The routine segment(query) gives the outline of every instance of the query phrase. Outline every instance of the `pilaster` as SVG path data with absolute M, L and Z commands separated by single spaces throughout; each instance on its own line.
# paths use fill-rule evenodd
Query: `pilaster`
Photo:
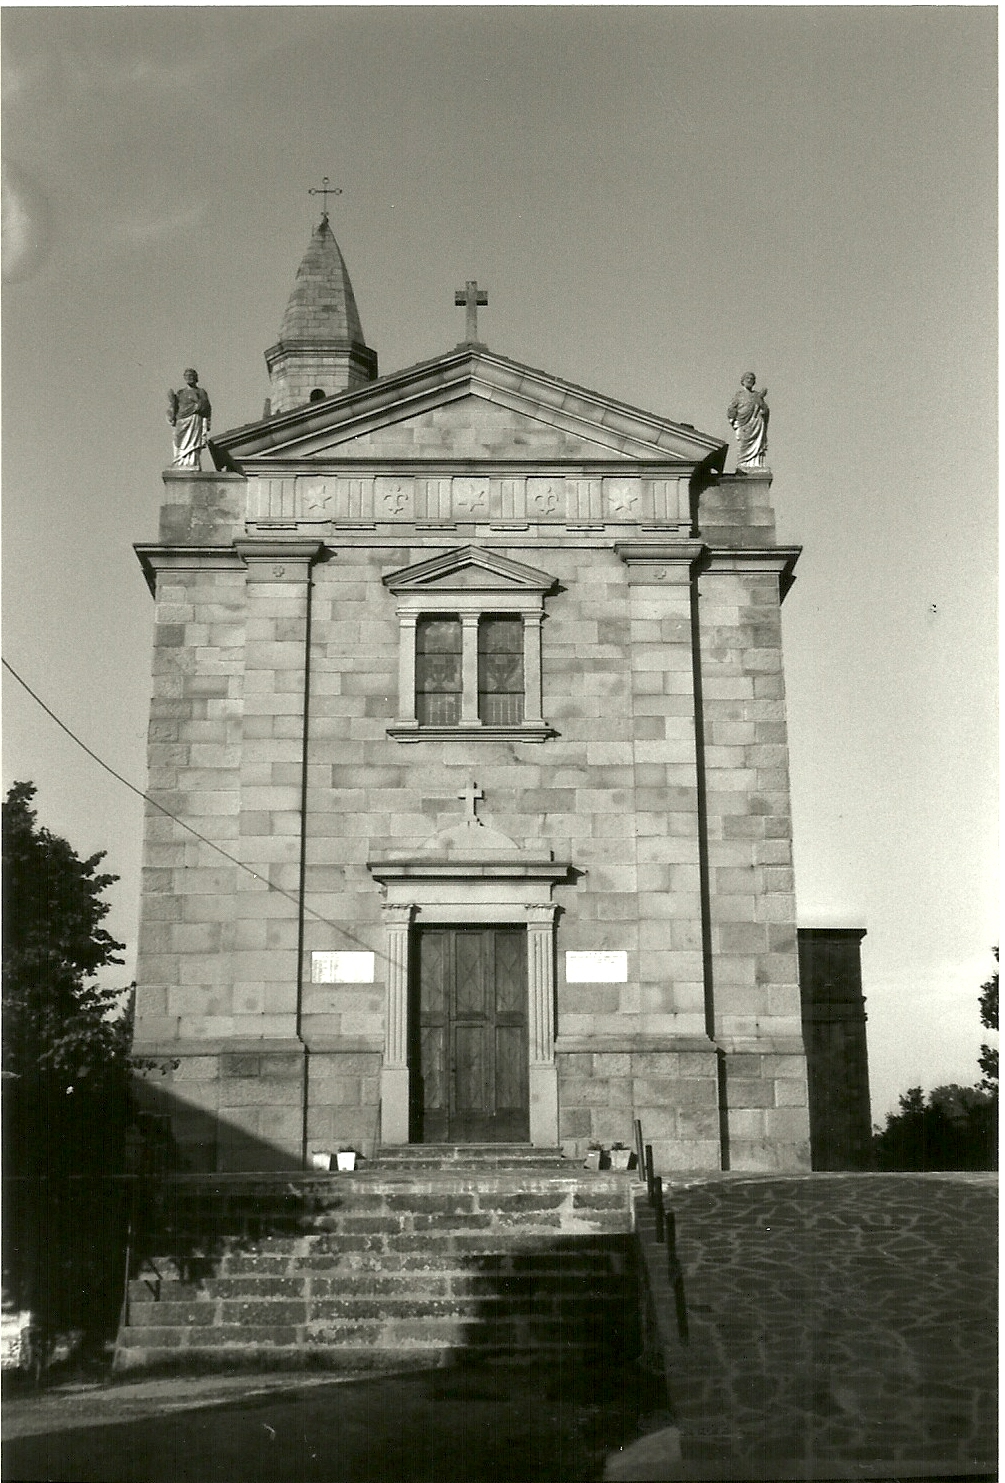
M 558 908 L 554 903 L 526 906 L 527 928 L 530 1139 L 534 1146 L 555 1147 L 558 1142 L 558 1080 L 555 1056 L 555 925 Z
M 722 1053 L 722 1088 L 729 1164 L 732 1169 L 800 1168 L 809 1166 L 809 1128 L 797 965 L 790 792 L 781 639 L 780 603 L 799 553 L 797 548 L 740 549 L 711 547 L 698 582 L 702 705 L 702 761 L 705 786 L 714 1037 Z
M 385 949 L 386 1007 L 384 1060 L 381 1072 L 381 1142 L 386 1145 L 407 1144 L 409 1140 L 408 1010 L 409 934 L 415 911 L 414 905 L 384 904 L 382 908 Z
M 695 1036 L 709 1031 L 705 976 L 702 889 L 703 818 L 696 736 L 701 717 L 696 693 L 693 618 L 693 574 L 705 551 L 701 542 L 620 542 L 614 549 L 628 568 L 632 685 L 632 751 L 636 806 L 640 976 L 638 1033 Z

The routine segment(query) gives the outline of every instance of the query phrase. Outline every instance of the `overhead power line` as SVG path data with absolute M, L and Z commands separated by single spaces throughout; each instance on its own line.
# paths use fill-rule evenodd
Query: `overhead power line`
M 273 891 L 283 896 L 299 908 L 302 904 L 299 898 L 262 876 L 166 808 L 115 770 L 73 732 L 27 683 L 5 658 L 0 658 L 2 665 L 28 694 L 70 739 L 103 769 L 124 786 L 225 859 Z M 303 910 L 310 916 L 337 931 L 344 932 L 339 926 L 303 903 Z

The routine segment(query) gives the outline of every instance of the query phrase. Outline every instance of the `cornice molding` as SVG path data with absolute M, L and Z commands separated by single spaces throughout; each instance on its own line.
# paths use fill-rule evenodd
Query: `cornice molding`
M 706 549 L 706 556 L 703 570 L 715 574 L 777 574 L 779 585 L 780 600 L 783 601 L 795 580 L 794 569 L 802 550 L 801 545 L 753 548 L 724 547 L 709 545 Z
M 429 478 L 465 477 L 508 478 L 512 477 L 657 478 L 691 477 L 695 466 L 691 461 L 669 459 L 665 456 L 597 457 L 578 455 L 551 457 L 535 455 L 524 458 L 493 456 L 448 455 L 440 451 L 428 458 L 416 456 L 358 456 L 333 452 L 329 455 L 312 457 L 269 453 L 247 455 L 241 459 L 242 474 L 217 474 L 218 479 L 242 479 L 258 477 L 292 477 L 355 476 L 386 474 L 392 476 Z
M 671 564 L 686 564 L 690 566 L 704 557 L 707 547 L 699 541 L 685 540 L 677 542 L 668 542 L 664 539 L 650 541 L 616 541 L 613 548 L 618 557 L 629 566 L 645 563 L 660 565 Z
M 245 564 L 232 545 L 192 545 L 186 546 L 136 543 L 134 548 L 151 594 L 156 595 L 156 573 L 163 571 L 175 571 L 242 570 Z
M 283 539 L 242 537 L 234 540 L 234 549 L 247 565 L 260 562 L 274 562 L 312 565 L 326 551 L 325 543 L 313 538 L 292 537 Z
M 268 562 L 305 569 L 288 573 L 290 577 L 302 577 L 326 551 L 325 543 L 314 538 L 264 539 L 239 538 L 229 545 L 193 545 L 135 544 L 134 548 L 151 594 L 156 596 L 156 580 L 158 572 L 177 571 L 223 571 L 246 570 L 251 566 Z
M 721 470 L 728 448 L 724 442 L 691 426 L 666 419 L 480 349 L 464 349 L 402 371 L 345 394 L 224 433 L 212 440 L 225 465 L 264 455 L 295 459 L 311 455 L 312 446 L 324 457 L 325 446 L 359 437 L 370 430 L 471 395 L 560 427 L 627 458 L 652 458 Z
M 671 1054 L 679 1052 L 702 1053 L 715 1056 L 716 1045 L 704 1035 L 654 1035 L 628 1031 L 620 1034 L 588 1036 L 558 1035 L 555 1041 L 555 1054 L 583 1053 L 588 1052 L 600 1054 L 625 1053 L 660 1053 Z
M 376 859 L 367 862 L 367 868 L 373 878 L 382 884 L 421 880 L 448 880 L 519 879 L 546 880 L 556 883 L 568 883 L 573 868 L 570 862 L 518 859 L 519 852 L 507 852 L 507 858 L 487 856 L 483 860 L 431 859 L 419 852 L 411 859 L 384 860 Z
M 192 1037 L 183 1039 L 156 1039 L 148 1041 L 135 1041 L 129 1053 L 130 1060 L 171 1060 L 194 1056 L 205 1057 L 229 1053 L 275 1055 L 303 1055 L 305 1047 L 302 1041 L 296 1037 L 280 1038 L 227 1037 L 199 1038 Z
M 206 471 L 170 467 L 161 471 L 164 484 L 189 483 L 209 485 L 217 485 L 221 483 L 246 483 L 246 476 L 239 471 L 221 470 Z

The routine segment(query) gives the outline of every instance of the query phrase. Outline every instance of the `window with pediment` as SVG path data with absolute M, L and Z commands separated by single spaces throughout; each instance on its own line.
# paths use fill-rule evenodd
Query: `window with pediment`
M 541 634 L 545 595 L 556 584 L 549 575 L 494 553 L 466 548 L 388 575 L 384 583 L 397 597 L 400 634 L 398 719 L 388 733 L 400 740 L 514 738 L 541 742 L 555 733 L 542 714 L 541 667 Z

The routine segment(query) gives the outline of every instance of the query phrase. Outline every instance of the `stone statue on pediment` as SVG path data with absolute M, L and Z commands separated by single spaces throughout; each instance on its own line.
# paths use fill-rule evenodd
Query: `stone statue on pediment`
M 183 372 L 185 385 L 178 391 L 168 390 L 167 420 L 173 431 L 174 456 L 171 467 L 176 468 L 201 470 L 201 450 L 207 446 L 211 419 L 211 405 L 205 389 L 198 384 L 198 372 L 190 367 Z
M 727 409 L 727 418 L 735 432 L 737 443 L 737 468 L 739 472 L 765 468 L 766 462 L 769 410 L 766 403 L 767 388 L 755 390 L 756 378 L 755 373 L 747 372 L 741 378 L 740 388 Z

